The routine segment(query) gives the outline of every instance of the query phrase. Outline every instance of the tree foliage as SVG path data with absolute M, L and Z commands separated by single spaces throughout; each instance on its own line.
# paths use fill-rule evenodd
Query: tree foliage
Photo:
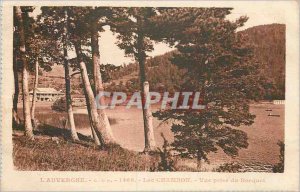
M 114 10 L 114 13 L 110 23 L 112 31 L 117 33 L 118 40 L 117 45 L 122 49 L 123 49 L 126 55 L 135 57 L 138 62 L 140 59 L 144 59 L 147 57 L 146 52 L 153 51 L 153 42 L 151 41 L 153 38 L 153 24 L 150 19 L 157 14 L 155 8 L 151 7 L 132 7 L 130 8 L 118 8 Z M 138 45 L 139 38 L 142 38 L 142 45 Z
M 41 23 L 31 16 L 30 17 L 30 13 L 34 10 L 34 7 L 26 6 L 22 8 L 22 13 L 24 20 L 24 28 L 26 43 L 26 52 L 29 64 L 29 68 L 32 72 L 34 69 L 34 65 L 37 59 L 39 62 L 39 67 L 45 71 L 50 71 L 53 64 L 52 59 L 56 55 L 57 50 L 54 42 L 49 38 L 43 35 L 41 29 Z M 14 47 L 19 44 L 19 31 L 17 26 L 15 24 L 14 37 Z M 16 54 L 17 63 L 20 68 L 22 64 L 18 55 L 18 50 L 13 53 Z
M 242 125 L 251 125 L 254 121 L 255 116 L 249 112 L 249 103 L 250 99 L 258 99 L 262 91 L 260 83 L 263 79 L 257 75 L 257 71 L 258 65 L 254 59 L 252 50 L 246 42 L 242 35 L 236 33 L 236 29 L 242 26 L 247 21 L 247 17 L 241 17 L 233 22 L 226 19 L 226 16 L 232 12 L 230 8 L 187 8 L 181 9 L 167 9 L 160 15 L 161 25 L 168 29 L 164 35 L 166 41 L 175 44 L 179 52 L 172 59 L 172 63 L 187 70 L 187 83 L 184 84 L 186 90 L 202 92 L 202 104 L 207 107 L 202 110 L 170 110 L 160 111 L 154 114 L 161 119 L 177 119 L 176 123 L 173 124 L 172 129 L 175 135 L 174 147 L 179 151 L 181 156 L 201 160 L 209 161 L 207 154 L 211 152 L 215 152 L 220 148 L 228 155 L 233 156 L 237 155 L 239 149 L 248 147 L 247 138 L 246 133 L 236 128 Z M 157 27 L 160 27 L 159 22 Z

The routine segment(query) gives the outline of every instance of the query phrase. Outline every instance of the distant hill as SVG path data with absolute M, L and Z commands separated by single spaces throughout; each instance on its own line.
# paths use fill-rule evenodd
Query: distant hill
M 47 71 L 41 71 L 40 69 L 39 76 L 38 87 L 45 88 L 53 88 L 57 90 L 62 90 L 64 93 L 65 89 L 64 69 L 63 65 L 60 65 L 54 64 L 51 71 L 45 72 Z M 81 82 L 80 77 L 80 75 L 76 75 L 72 77 L 71 82 L 71 91 L 75 94 L 82 94 L 82 90 L 80 86 Z M 34 73 L 30 74 L 29 85 L 29 89 L 32 90 L 34 82 Z M 72 70 L 70 70 L 70 74 L 74 74 Z M 19 80 L 21 84 L 21 77 L 19 77 Z
M 255 56 L 262 65 L 264 69 L 264 73 L 269 75 L 279 74 L 284 75 L 285 73 L 285 34 L 286 29 L 284 24 L 273 24 L 269 25 L 264 25 L 252 27 L 240 32 L 247 35 L 249 40 L 254 46 L 254 52 Z
M 268 92 L 264 99 L 284 99 L 285 95 L 285 24 L 271 24 L 269 25 L 263 25 L 257 26 L 238 32 L 246 35 L 250 44 L 252 44 L 254 53 L 256 60 L 260 63 L 261 67 L 260 71 L 269 81 L 273 83 L 275 87 L 267 91 Z M 170 60 L 174 51 L 148 59 L 146 63 L 147 67 L 147 74 L 150 84 L 150 88 L 156 89 L 162 86 L 169 90 L 174 90 L 175 86 L 179 86 L 184 77 L 182 70 L 181 73 L 176 66 L 172 65 Z M 121 82 L 124 90 L 126 90 L 126 86 L 123 86 L 129 79 L 137 79 L 138 67 L 137 63 L 133 63 L 123 67 L 113 75 L 113 82 L 111 89 L 120 89 L 120 86 L 116 86 Z
M 261 65 L 262 73 L 272 81 L 276 86 L 277 91 L 274 93 L 273 97 L 277 97 L 280 99 L 284 99 L 285 87 L 285 70 L 286 58 L 285 54 L 286 50 L 286 40 L 285 36 L 286 26 L 283 24 L 271 24 L 269 25 L 263 25 L 252 27 L 240 32 L 247 35 L 250 43 L 254 46 L 254 55 Z

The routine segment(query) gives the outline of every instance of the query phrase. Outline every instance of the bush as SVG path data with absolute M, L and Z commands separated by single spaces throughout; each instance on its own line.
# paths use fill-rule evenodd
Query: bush
M 241 172 L 242 166 L 240 164 L 233 162 L 231 163 L 226 163 L 221 165 L 217 168 L 214 170 L 217 172 L 225 172 L 234 173 Z
M 170 145 L 167 140 L 162 133 L 161 135 L 164 141 L 164 143 L 161 150 L 161 148 L 158 148 L 156 152 L 158 155 L 159 153 L 160 160 L 157 165 L 152 167 L 151 170 L 152 171 L 176 171 L 175 163 L 173 159 L 173 157 L 171 153 Z
M 60 97 L 62 98 L 56 100 L 52 105 L 51 107 L 52 109 L 53 110 L 61 112 L 66 112 L 67 110 L 66 103 L 66 99 L 64 97 Z
M 279 157 L 280 159 L 279 163 L 273 166 L 273 172 L 276 173 L 283 173 L 284 171 L 284 159 L 285 145 L 282 141 L 278 141 L 277 145 L 280 147 L 280 153 Z

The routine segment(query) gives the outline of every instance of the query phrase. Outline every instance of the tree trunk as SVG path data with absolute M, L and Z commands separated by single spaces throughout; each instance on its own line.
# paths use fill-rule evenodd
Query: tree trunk
M 36 90 L 37 92 L 38 84 L 38 75 L 39 65 L 38 58 L 36 58 L 35 67 L 35 78 L 34 83 L 33 94 L 32 98 L 31 115 L 31 121 L 34 129 L 35 127 L 36 129 L 37 124 L 36 126 L 35 113 L 36 99 L 37 95 Z
M 64 60 L 65 76 L 66 95 L 66 101 L 68 116 L 68 120 L 70 125 L 70 129 L 71 135 L 73 141 L 78 141 L 79 139 L 76 130 L 74 118 L 72 106 L 72 100 L 70 92 L 70 79 L 69 70 L 68 61 L 66 58 L 69 56 L 63 55 L 66 56 Z M 65 48 L 64 47 L 64 53 L 68 51 Z
M 197 153 L 197 170 L 199 171 L 203 171 L 201 170 L 202 168 L 203 154 L 203 152 L 200 146 L 197 147 L 199 147 Z
M 63 40 L 64 61 L 65 77 L 66 98 L 66 104 L 68 115 L 68 120 L 70 125 L 70 129 L 71 137 L 73 141 L 78 141 L 79 139 L 76 130 L 73 112 L 72 105 L 72 100 L 70 91 L 71 89 L 70 81 L 69 64 L 67 48 L 67 37 L 68 31 L 67 27 L 68 23 L 68 15 L 66 10 L 65 12 L 65 20 L 66 22 L 64 27 Z
M 143 98 L 144 102 L 143 103 L 143 109 L 144 127 L 145 143 L 145 147 L 144 151 L 146 152 L 154 150 L 156 145 L 154 136 L 152 115 L 150 103 L 145 109 L 144 103 L 146 102 L 147 98 L 150 98 L 149 93 L 149 84 L 146 80 L 144 83 L 143 92 L 144 97 Z
M 145 109 L 146 94 L 148 94 L 149 90 L 149 85 L 147 81 L 146 83 L 145 64 L 146 56 L 144 48 L 144 36 L 141 27 L 142 29 L 142 19 L 138 17 L 137 19 L 137 23 L 139 27 L 138 33 L 137 46 L 137 51 L 138 51 L 137 55 L 139 64 L 140 80 L 140 84 L 142 96 L 142 107 L 143 113 L 144 127 L 145 145 L 144 152 L 147 152 L 146 153 L 150 151 L 155 150 L 155 140 L 153 131 L 152 118 L 152 113 L 150 107 L 146 108 Z M 146 91 L 148 93 L 145 93 L 145 89 Z M 145 84 L 146 86 L 143 85 Z
M 98 137 L 101 143 L 102 147 L 106 147 L 109 143 L 110 144 L 114 143 L 114 141 L 110 134 L 108 134 L 105 128 L 101 122 L 100 121 L 97 111 L 96 103 L 94 95 L 91 86 L 88 76 L 86 65 L 82 59 L 81 44 L 79 39 L 78 41 L 74 42 L 74 44 L 79 64 L 79 66 L 83 83 L 83 87 L 86 99 L 86 102 L 90 119 L 91 128 L 94 128 L 94 130 Z
M 16 55 L 17 54 L 16 52 L 18 51 L 14 50 L 14 57 L 13 66 L 14 82 L 14 87 L 13 104 L 13 127 L 18 127 L 20 123 L 20 118 L 19 120 L 17 109 L 19 93 L 19 86 L 18 69 Z
M 19 36 L 20 42 L 19 48 L 20 50 L 20 56 L 23 64 L 22 77 L 22 81 L 23 101 L 23 110 L 24 120 L 25 134 L 28 138 L 32 140 L 34 139 L 32 123 L 31 122 L 30 111 L 28 83 L 28 63 L 26 59 L 25 39 L 23 21 L 21 7 L 16 5 L 15 9 L 16 17 L 18 23 L 20 38 Z
M 93 70 L 93 74 L 95 89 L 94 94 L 95 98 L 100 92 L 104 91 L 104 90 L 101 73 L 100 72 L 100 60 L 99 45 L 98 36 L 97 25 L 97 21 L 95 18 L 91 23 L 91 46 L 92 50 Z M 102 125 L 113 142 L 115 142 L 115 141 L 110 124 L 108 118 L 104 109 L 97 109 L 100 121 Z M 105 101 L 104 97 L 101 97 L 99 101 L 100 105 L 105 105 Z
M 92 126 L 94 125 L 91 125 L 92 137 L 93 138 L 95 143 L 97 146 L 101 146 L 101 143 L 99 137 L 98 137 L 94 127 Z M 89 119 L 91 123 L 92 121 L 92 119 L 90 114 L 89 113 Z M 88 111 L 90 111 L 89 107 L 88 106 Z

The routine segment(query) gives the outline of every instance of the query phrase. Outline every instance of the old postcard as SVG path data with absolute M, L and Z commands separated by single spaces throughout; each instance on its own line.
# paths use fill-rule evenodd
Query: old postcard
M 2 5 L 1 44 L 1 191 L 300 191 L 299 184 L 299 14 L 297 1 L 4 1 Z

